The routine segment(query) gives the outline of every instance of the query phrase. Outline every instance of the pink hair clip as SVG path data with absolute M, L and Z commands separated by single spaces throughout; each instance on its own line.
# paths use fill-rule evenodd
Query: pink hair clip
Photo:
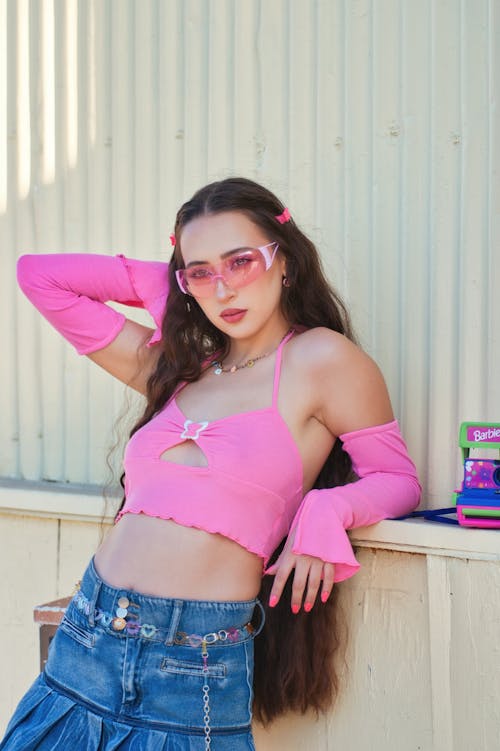
M 176 243 L 176 239 L 175 234 L 171 234 L 169 238 L 171 243 L 171 245 L 175 247 Z
M 291 217 L 290 213 L 288 208 L 285 208 L 283 212 L 280 214 L 275 216 L 275 219 L 281 224 L 283 224 L 289 221 Z

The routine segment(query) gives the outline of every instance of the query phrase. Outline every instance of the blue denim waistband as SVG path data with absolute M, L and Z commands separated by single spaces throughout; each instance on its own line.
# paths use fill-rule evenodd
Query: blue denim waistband
M 262 630 L 265 619 L 264 609 L 258 598 L 242 601 L 222 601 L 190 600 L 179 598 L 162 598 L 112 586 L 100 579 L 92 559 L 82 578 L 79 589 L 71 602 L 92 626 L 99 624 L 109 632 L 117 636 L 130 637 L 194 647 L 204 646 L 208 647 L 239 642 L 255 637 Z M 259 627 L 252 626 L 251 621 L 256 606 L 260 611 Z

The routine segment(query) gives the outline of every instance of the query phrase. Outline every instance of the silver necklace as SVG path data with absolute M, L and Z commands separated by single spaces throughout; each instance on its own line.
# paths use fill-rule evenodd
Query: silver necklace
M 293 331 L 293 327 L 288 330 L 274 349 L 261 355 L 248 359 L 245 363 L 238 365 L 234 365 L 228 368 L 224 368 L 220 360 L 214 360 L 211 364 L 214 369 L 214 374 L 219 375 L 229 373 L 234 373 L 240 369 L 251 368 L 258 361 L 268 356 L 276 351 L 285 338 Z

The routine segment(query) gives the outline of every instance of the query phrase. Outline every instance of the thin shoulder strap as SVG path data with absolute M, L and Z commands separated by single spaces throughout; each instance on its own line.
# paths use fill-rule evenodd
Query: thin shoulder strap
M 273 391 L 273 398 L 272 403 L 275 408 L 277 402 L 282 359 L 282 354 L 283 348 L 287 341 L 296 333 L 295 329 L 291 329 L 283 339 L 280 344 L 278 348 L 276 353 L 275 366 L 274 376 Z
M 174 390 L 169 400 L 170 401 L 175 398 L 185 385 L 187 385 L 187 381 L 183 380 L 179 381 Z
M 216 353 L 210 356 L 203 359 L 201 365 L 202 370 L 207 366 L 212 363 L 220 350 L 219 349 Z M 177 384 L 171 397 L 171 399 L 175 397 L 183 387 L 187 385 L 188 381 L 182 380 Z

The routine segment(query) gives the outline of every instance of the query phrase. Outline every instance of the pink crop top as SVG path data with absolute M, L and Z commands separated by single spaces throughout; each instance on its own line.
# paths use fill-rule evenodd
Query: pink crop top
M 351 577 L 359 569 L 346 530 L 409 513 L 417 506 L 421 494 L 418 479 L 396 421 L 340 435 L 344 450 L 350 455 L 358 481 L 342 486 L 311 490 L 303 496 L 301 456 L 277 406 L 282 353 L 291 332 L 276 351 L 271 406 L 206 422 L 194 422 L 179 409 L 174 395 L 160 412 L 132 436 L 125 450 L 126 503 L 119 517 L 126 513 L 145 513 L 224 535 L 263 558 L 265 566 L 273 550 L 286 534 L 294 531 L 293 553 L 312 555 L 335 564 L 335 582 Z M 109 300 L 147 309 L 157 326 L 148 345 L 158 346 L 168 293 L 167 264 L 92 254 L 23 255 L 18 261 L 18 281 L 25 294 L 56 329 L 82 354 L 94 352 L 109 344 L 122 329 L 126 317 L 105 304 Z M 207 459 L 207 467 L 183 465 L 159 458 L 166 450 L 186 440 L 194 440 Z
M 167 404 L 153 419 L 134 434 L 126 447 L 124 462 L 126 477 L 125 491 L 126 502 L 119 516 L 131 512 L 172 519 L 181 524 L 219 533 L 237 542 L 266 560 L 286 534 L 302 498 L 302 462 L 294 441 L 277 407 L 277 399 L 283 347 L 294 332 L 290 332 L 281 343 L 276 353 L 272 402 L 269 407 L 232 415 L 207 422 L 192 421 L 180 410 L 174 395 Z M 208 466 L 193 466 L 177 464 L 159 457 L 165 450 L 186 440 L 194 440 L 207 459 Z

